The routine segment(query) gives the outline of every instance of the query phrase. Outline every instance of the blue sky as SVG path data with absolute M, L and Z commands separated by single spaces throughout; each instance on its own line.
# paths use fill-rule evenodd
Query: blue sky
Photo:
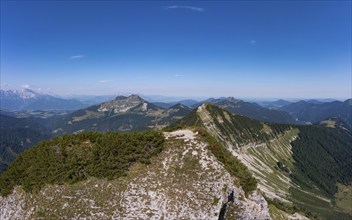
M 96 95 L 126 93 L 156 94 L 170 96 L 202 97 L 233 96 L 239 98 L 351 98 L 351 1 L 203 1 L 172 2 L 160 1 L 1 1 L 1 89 L 17 89 L 25 87 L 51 92 L 62 95 L 77 94 Z

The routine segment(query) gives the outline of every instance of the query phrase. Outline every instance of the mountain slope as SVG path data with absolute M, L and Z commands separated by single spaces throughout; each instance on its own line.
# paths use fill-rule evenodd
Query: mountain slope
M 346 219 L 351 218 L 348 213 L 352 214 L 346 206 L 334 205 L 338 200 L 340 188 L 336 187 L 344 185 L 352 191 L 352 141 L 351 134 L 343 129 L 334 129 L 315 126 L 296 126 L 268 124 L 230 113 L 212 104 L 207 104 L 201 106 L 183 119 L 175 123 L 173 128 L 192 127 L 202 127 L 225 146 L 248 167 L 259 181 L 259 189 L 280 209 L 290 213 L 300 209 L 312 218 L 316 215 L 320 218 L 329 219 L 333 218 Z M 344 203 L 352 202 L 351 198 L 344 197 Z
M 349 127 L 352 128 L 352 99 L 349 99 L 343 102 L 338 101 L 319 103 L 309 102 L 305 101 L 301 101 L 284 106 L 279 109 L 288 113 L 293 117 L 299 120 L 312 123 L 313 124 L 317 123 L 327 118 L 332 117 L 338 117 L 348 124 Z
M 330 117 L 323 120 L 316 124 L 318 125 L 329 128 L 337 128 L 342 129 L 348 132 L 352 133 L 352 127 L 351 127 L 343 120 L 338 117 Z
M 1 112 L 0 115 L 0 173 L 6 170 L 10 164 L 19 154 L 40 142 L 40 141 L 48 139 L 49 135 L 46 133 L 46 129 L 42 125 L 38 123 L 32 118 L 17 118 L 6 115 Z
M 144 100 L 135 94 L 127 97 L 123 96 L 117 96 L 114 100 L 89 107 L 72 113 L 67 115 L 54 126 L 54 134 L 63 134 L 87 131 L 139 131 L 155 129 L 159 129 L 164 127 L 175 121 L 189 112 L 188 107 L 177 105 L 166 110 L 156 106 Z
M 80 218 L 95 219 L 220 219 L 226 218 L 247 219 L 271 219 L 269 214 L 268 205 L 263 197 L 255 190 L 247 196 L 239 186 L 237 177 L 231 175 L 212 153 L 199 135 L 189 130 L 181 130 L 165 134 L 165 139 L 161 138 L 160 133 L 152 132 L 125 134 L 106 133 L 108 134 L 85 133 L 57 138 L 33 148 L 19 157 L 7 172 L 0 176 L 0 188 L 3 196 L 0 196 L 0 219 L 9 219 L 15 216 L 28 219 L 33 218 L 51 219 L 55 218 L 74 219 Z M 155 153 L 149 154 L 142 153 L 145 149 Z M 10 186 L 18 186 L 12 191 Z M 119 162 L 120 166 L 116 166 L 115 162 Z
M 213 99 L 209 99 L 202 103 L 211 103 L 223 108 L 233 113 L 249 117 L 250 118 L 262 121 L 277 123 L 288 124 L 298 124 L 290 115 L 285 112 L 277 110 L 265 108 L 255 103 L 246 102 L 241 100 L 234 99 L 232 96 L 227 98 Z
M 12 128 L 6 129 L 0 128 L 0 173 L 4 172 L 8 167 L 15 159 L 19 154 L 35 145 L 41 141 L 49 138 L 49 136 L 30 128 Z

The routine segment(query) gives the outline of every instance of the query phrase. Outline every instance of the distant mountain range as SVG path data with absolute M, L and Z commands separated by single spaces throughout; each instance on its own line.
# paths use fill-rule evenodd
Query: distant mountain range
M 271 101 L 257 102 L 257 103 L 263 107 L 272 109 L 276 109 L 280 107 L 288 105 L 292 103 L 293 103 L 293 102 L 282 99 L 280 99 L 275 101 Z
M 307 122 L 314 124 L 331 117 L 337 117 L 344 121 L 352 129 L 352 99 L 349 99 L 343 102 L 341 101 L 336 101 L 320 103 L 315 102 L 301 101 L 297 102 L 284 106 L 280 107 L 279 109 L 288 113 L 297 120 Z
M 86 107 L 88 105 L 74 99 L 64 99 L 56 97 L 46 94 L 41 94 L 29 89 L 24 89 L 22 90 L 16 90 L 14 91 L 10 90 L 6 91 L 4 90 L 0 90 L 0 108 L 8 110 L 74 110 Z
M 169 108 L 174 105 L 178 104 L 182 104 L 191 108 L 199 103 L 198 101 L 190 99 L 185 99 L 187 100 L 183 100 L 171 102 L 151 102 L 154 104 L 162 108 Z
M 197 104 L 198 106 L 204 103 L 211 103 L 223 108 L 235 114 L 246 116 L 253 119 L 269 122 L 275 123 L 292 124 L 296 124 L 299 122 L 294 119 L 287 113 L 282 111 L 271 109 L 265 108 L 255 103 L 247 102 L 238 99 L 234 99 L 232 96 L 227 98 L 214 99 L 212 98 L 204 101 Z

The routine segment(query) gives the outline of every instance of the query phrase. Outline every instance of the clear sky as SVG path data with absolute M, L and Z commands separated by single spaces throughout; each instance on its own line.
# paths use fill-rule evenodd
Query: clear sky
M 188 1 L 184 2 L 146 1 L 2 1 L 1 0 L 1 89 L 17 89 L 24 87 L 44 90 L 63 95 L 74 94 L 98 95 L 122 93 L 139 93 L 148 95 L 155 94 L 171 96 L 233 96 L 239 98 L 351 98 L 351 1 Z

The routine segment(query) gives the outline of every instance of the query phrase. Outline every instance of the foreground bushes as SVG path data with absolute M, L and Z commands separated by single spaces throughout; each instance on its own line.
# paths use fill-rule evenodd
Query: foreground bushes
M 152 156 L 157 154 L 163 150 L 164 137 L 161 132 L 150 132 L 130 133 L 122 133 L 124 134 L 110 132 L 103 134 L 92 132 L 84 133 L 73 135 L 66 135 L 54 138 L 49 141 L 45 141 L 18 156 L 17 158 L 7 171 L 0 176 L 0 194 L 4 196 L 10 194 L 15 185 L 22 185 L 23 189 L 28 192 L 37 191 L 45 184 L 53 184 L 74 183 L 86 179 L 90 176 L 112 179 L 125 175 L 131 165 L 137 162 L 147 164 Z

